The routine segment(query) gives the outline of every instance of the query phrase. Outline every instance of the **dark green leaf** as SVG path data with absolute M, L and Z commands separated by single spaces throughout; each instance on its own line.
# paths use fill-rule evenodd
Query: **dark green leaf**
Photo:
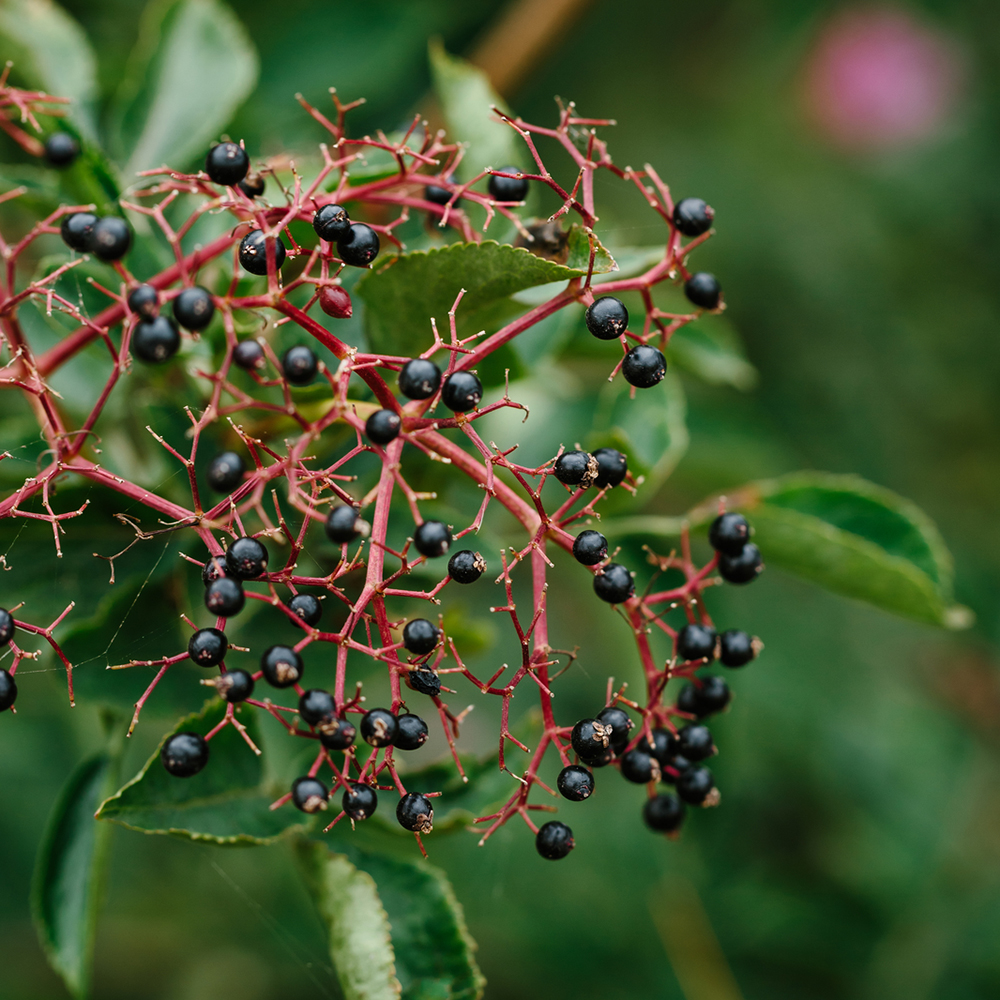
M 728 321 L 718 316 L 708 315 L 681 328 L 671 338 L 668 350 L 668 360 L 691 372 L 710 384 L 728 385 L 744 391 L 754 388 L 758 379 L 757 371 L 745 356 L 738 336 Z

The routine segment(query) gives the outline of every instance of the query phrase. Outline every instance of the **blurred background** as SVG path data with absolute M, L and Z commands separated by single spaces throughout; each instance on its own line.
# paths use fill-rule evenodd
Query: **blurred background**
M 458 0 L 242 2 L 235 8 L 261 55 L 260 82 L 228 129 L 257 156 L 313 145 L 322 137 L 293 101 L 296 91 L 320 105 L 332 84 L 347 98 L 367 96 L 352 131 L 394 127 L 427 101 L 429 36 L 484 66 L 509 103 L 529 121 L 552 122 L 555 95 L 576 101 L 582 114 L 617 118 L 609 142 L 617 164 L 653 164 L 678 196 L 703 196 L 716 210 L 716 235 L 697 263 L 721 277 L 732 320 L 761 379 L 748 393 L 685 379 L 691 448 L 646 512 L 678 513 L 714 490 L 804 467 L 857 473 L 915 500 L 935 519 L 956 558 L 956 597 L 978 615 L 973 630 L 954 635 L 901 621 L 770 571 L 755 587 L 712 594 L 712 616 L 762 636 L 767 651 L 734 681 L 736 704 L 715 726 L 722 808 L 694 814 L 677 844 L 653 836 L 640 823 L 641 789 L 601 782 L 601 808 L 562 806 L 581 846 L 564 864 L 540 864 L 523 830 L 504 830 L 483 850 L 468 833 L 431 840 L 432 861 L 448 870 L 477 942 L 489 997 L 715 1000 L 799 998 L 988 998 L 1000 995 L 1000 703 L 998 678 L 1000 361 L 1000 18 L 985 0 L 865 5 L 784 0 L 462 2 Z M 95 997 L 182 1000 L 336 997 L 321 929 L 297 883 L 286 847 L 229 851 L 118 830 L 97 955 Z M 10 1000 L 64 997 L 36 942 L 26 902 L 35 850 L 54 796 L 77 759 L 98 740 L 95 716 L 66 708 L 57 675 L 46 675 L 49 697 L 21 700 L 16 726 L 0 726 L 2 995 Z M 587 648 L 587 670 L 559 693 L 566 719 L 591 713 L 609 672 L 637 679 L 637 664 L 620 665 L 626 637 L 603 618 L 579 615 L 587 585 L 568 578 L 553 595 L 556 639 Z M 141 7 L 132 0 L 64 0 L 99 52 L 101 86 L 114 91 L 138 35 Z M 605 181 L 598 189 L 602 240 L 636 247 L 662 234 L 633 189 Z M 154 718 L 125 767 L 134 771 L 170 720 Z

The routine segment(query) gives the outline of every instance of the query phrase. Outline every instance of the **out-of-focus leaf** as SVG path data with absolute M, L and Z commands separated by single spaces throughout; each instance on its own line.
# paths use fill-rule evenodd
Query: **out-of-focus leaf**
M 167 164 L 176 168 L 186 167 L 204 152 L 253 88 L 258 74 L 258 55 L 246 31 L 229 7 L 217 0 L 172 0 L 152 6 L 147 12 L 122 94 L 122 154 L 128 156 L 125 177 L 131 181 L 136 172 Z
M 729 385 L 744 392 L 757 385 L 758 373 L 745 356 L 737 334 L 730 324 L 721 317 L 709 315 L 682 327 L 671 338 L 668 350 L 668 360 L 691 372 L 710 384 Z
M 262 762 L 231 724 L 211 739 L 209 762 L 201 772 L 187 779 L 171 776 L 161 764 L 159 747 L 136 777 L 102 803 L 96 816 L 144 833 L 166 834 L 223 845 L 266 844 L 289 832 L 303 830 L 302 814 L 290 807 L 270 811 L 269 806 L 281 794 L 266 784 Z M 225 715 L 225 703 L 213 698 L 200 713 L 183 718 L 172 732 L 191 731 L 206 735 Z M 261 741 L 254 708 L 243 705 L 239 718 L 258 747 Z

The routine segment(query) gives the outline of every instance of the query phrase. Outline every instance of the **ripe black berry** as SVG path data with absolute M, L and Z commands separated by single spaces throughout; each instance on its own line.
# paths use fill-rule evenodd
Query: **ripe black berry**
M 372 786 L 355 781 L 344 793 L 342 799 L 342 808 L 349 818 L 355 821 L 362 821 L 373 815 L 377 808 L 377 792 Z
M 616 339 L 624 333 L 628 326 L 629 316 L 626 306 L 618 299 L 612 296 L 604 296 L 596 299 L 588 308 L 585 315 L 586 326 L 591 334 L 599 339 L 606 340 Z
M 211 148 L 206 157 L 205 169 L 211 180 L 217 184 L 231 186 L 236 185 L 245 178 L 248 172 L 250 163 L 249 157 L 245 150 L 236 143 L 227 141 L 218 144 Z
M 297 345 L 288 349 L 282 357 L 282 368 L 285 378 L 290 384 L 298 386 L 308 385 L 316 376 L 318 369 L 318 358 L 311 348 L 305 345 Z
M 433 697 L 439 696 L 441 689 L 441 680 L 439 675 L 431 669 L 422 667 L 410 670 L 404 675 L 409 686 L 415 691 Z
M 426 184 L 424 191 L 424 198 L 428 201 L 443 206 L 448 204 L 452 196 L 452 192 L 448 189 L 436 184 Z M 453 178 L 450 177 L 443 179 L 450 183 Z
M 60 228 L 60 234 L 63 241 L 70 249 L 82 252 L 87 250 L 93 229 L 98 220 L 96 215 L 88 212 L 77 212 L 63 217 Z
M 707 309 L 713 310 L 718 307 L 721 296 L 721 287 L 717 279 L 713 274 L 706 272 L 699 272 L 694 274 L 685 282 L 684 289 L 686 297 L 695 305 Z
M 616 706 L 604 708 L 597 716 L 598 721 L 611 728 L 611 732 L 609 737 L 610 745 L 614 750 L 619 751 L 628 743 L 630 733 L 634 724 L 632 720 L 624 710 Z
M 335 242 L 347 234 L 350 229 L 351 224 L 347 210 L 337 204 L 328 204 L 321 207 L 315 214 L 313 220 L 313 227 L 319 237 L 329 242 Z
M 268 273 L 267 262 L 268 242 L 273 246 L 275 272 L 281 269 L 286 257 L 286 248 L 280 238 L 276 237 L 267 238 L 261 229 L 250 231 L 242 240 L 239 249 L 239 260 L 242 267 L 251 274 L 262 276 Z
M 702 684 L 688 683 L 681 689 L 677 699 L 677 706 L 680 710 L 694 715 L 700 719 L 721 711 L 727 707 L 732 696 L 728 686 L 722 678 L 715 675 L 702 677 Z
M 6 609 L 0 608 L 0 648 L 6 646 L 10 641 L 13 636 L 15 628 L 13 617 Z
M 639 784 L 644 784 L 653 781 L 659 781 L 661 777 L 661 768 L 659 762 L 651 755 L 638 749 L 632 749 L 621 758 L 621 773 L 628 781 Z
M 398 379 L 399 390 L 408 398 L 416 400 L 429 399 L 437 390 L 441 381 L 441 372 L 437 365 L 428 359 L 416 358 L 407 362 L 401 370 Z
M 700 765 L 687 767 L 678 777 L 676 781 L 677 793 L 682 800 L 693 805 L 700 805 L 707 799 L 714 788 L 714 777 L 708 768 Z
M 256 340 L 248 339 L 238 343 L 233 354 L 233 361 L 239 367 L 249 371 L 263 367 L 265 360 L 264 350 Z
M 252 694 L 254 687 L 253 677 L 247 671 L 240 669 L 235 669 L 221 675 L 214 680 L 214 685 L 219 693 L 227 702 L 234 703 L 242 702 Z
M 558 821 L 549 821 L 540 828 L 536 836 L 536 849 L 543 858 L 550 860 L 557 860 L 566 857 L 575 845 L 571 829 L 566 825 Z
M 347 544 L 362 536 L 362 530 L 359 524 L 359 513 L 355 507 L 345 504 L 333 508 L 329 513 L 325 523 L 325 530 L 329 539 L 338 544 Z
M 676 754 L 666 761 L 663 766 L 663 771 L 662 782 L 666 784 L 676 784 L 676 779 L 679 775 L 684 773 L 687 769 L 694 766 L 692 762 L 678 754 Z
M 571 734 L 571 744 L 575 752 L 582 757 L 596 756 L 609 747 L 613 729 L 596 719 L 584 719 L 576 723 Z
M 599 466 L 596 458 L 587 452 L 575 450 L 565 452 L 556 460 L 553 471 L 556 479 L 566 485 L 577 486 L 582 489 L 588 489 L 595 481 L 599 473 Z
M 205 593 L 205 605 L 213 614 L 222 617 L 233 617 L 243 609 L 245 602 L 245 596 L 240 582 L 227 575 L 211 582 L 208 586 Z
M 204 565 L 202 569 L 202 577 L 203 583 L 207 586 L 215 580 L 228 575 L 224 555 L 217 555 L 211 557 Z
M 227 551 L 226 556 L 227 571 L 230 575 L 239 579 L 256 579 L 264 573 L 268 560 L 268 552 L 264 545 L 256 538 L 244 536 L 235 540 Z
M 447 553 L 452 540 L 451 530 L 442 521 L 425 521 L 419 525 L 414 533 L 414 544 L 418 551 L 426 557 L 431 558 L 439 557 Z
M 482 399 L 483 387 L 478 377 L 470 371 L 459 370 L 446 377 L 442 388 L 441 401 L 454 412 L 465 413 L 477 408 Z
M 332 695 L 324 689 L 308 689 L 300 696 L 298 706 L 299 715 L 308 725 L 315 726 L 323 720 L 335 717 L 336 713 L 336 704 Z
M 589 529 L 582 532 L 575 538 L 572 551 L 576 560 L 584 565 L 593 566 L 603 561 L 608 556 L 608 545 L 606 537 L 598 531 Z
M 311 594 L 300 593 L 291 598 L 288 604 L 289 609 L 293 612 L 309 626 L 316 626 L 322 617 L 322 607 L 320 601 Z
M 203 287 L 197 285 L 184 289 L 173 301 L 173 314 L 176 321 L 182 326 L 190 330 L 199 331 L 208 326 L 214 316 L 215 305 L 210 292 Z
M 677 634 L 676 645 L 677 651 L 681 659 L 688 661 L 706 658 L 715 658 L 716 633 L 713 628 L 699 624 L 687 624 Z
M 201 735 L 191 732 L 180 732 L 169 737 L 161 749 L 161 762 L 169 773 L 177 777 L 190 777 L 201 771 L 207 763 L 209 756 L 209 746 Z
M 488 190 L 490 195 L 494 200 L 504 202 L 523 202 L 527 196 L 529 184 L 527 178 L 502 177 L 491 173 L 488 183 Z M 519 168 L 512 166 L 500 168 L 501 173 L 515 174 L 520 173 Z
M 675 205 L 672 217 L 674 226 L 683 234 L 690 237 L 698 236 L 705 232 L 711 227 L 714 216 L 714 210 L 702 199 L 690 197 L 682 200 Z
M 595 784 L 592 772 L 583 766 L 577 765 L 569 765 L 561 770 L 557 779 L 557 788 L 564 797 L 572 801 L 582 801 L 586 799 L 593 793 Z
M 418 716 L 410 714 L 405 714 L 398 717 L 397 724 L 397 732 L 392 744 L 400 750 L 411 751 L 419 749 L 427 740 L 429 733 L 426 722 Z
M 601 572 L 595 575 L 593 585 L 595 593 L 600 599 L 612 604 L 620 604 L 627 600 L 634 594 L 635 586 L 634 581 L 630 573 L 623 565 L 615 563 L 608 563 Z
M 704 725 L 692 723 L 679 730 L 677 737 L 677 742 L 679 753 L 690 761 L 700 761 L 713 755 L 716 751 L 710 730 Z
M 353 304 L 349 294 L 341 285 L 327 285 L 320 289 L 318 299 L 320 306 L 324 313 L 333 318 L 342 319 L 350 318 L 353 313 Z
M 429 653 L 437 646 L 441 634 L 440 630 L 428 620 L 419 618 L 408 621 L 403 631 L 403 642 L 407 651 L 416 655 L 421 655 Z
M 327 750 L 346 750 L 354 743 L 357 733 L 355 726 L 346 720 L 334 717 L 322 720 L 317 726 L 321 743 Z
M 0 669 L 0 711 L 5 711 L 13 706 L 16 700 L 18 691 L 14 677 L 5 669 Z
M 265 680 L 274 687 L 281 688 L 289 687 L 297 683 L 301 678 L 304 671 L 304 664 L 298 653 L 290 647 L 282 645 L 275 645 L 268 648 L 262 655 L 260 663 Z
M 431 833 L 433 826 L 433 810 L 430 799 L 420 793 L 408 793 L 402 797 L 397 805 L 396 814 L 398 823 L 405 829 L 417 833 Z
M 727 667 L 736 668 L 744 666 L 756 657 L 760 643 L 743 630 L 731 629 L 723 633 L 720 638 L 720 660 Z
M 295 806 L 304 812 L 312 814 L 326 809 L 329 793 L 327 788 L 316 778 L 307 776 L 296 778 L 292 786 L 292 801 Z
M 245 469 L 245 464 L 242 458 L 237 452 L 227 451 L 216 456 L 210 464 L 207 475 L 209 485 L 215 490 L 222 493 L 227 493 L 231 492 L 242 483 Z
M 708 538 L 712 547 L 718 551 L 733 555 L 739 555 L 750 538 L 750 526 L 743 515 L 730 512 L 718 516 L 712 523 L 709 529 Z
M 362 737 L 366 742 L 375 747 L 382 747 L 390 745 L 394 740 L 398 730 L 398 724 L 397 717 L 387 709 L 376 708 L 366 712 L 361 721 L 360 728 Z
M 597 463 L 598 469 L 595 483 L 598 488 L 616 487 L 623 481 L 628 470 L 626 456 L 615 449 L 609 448 L 601 448 L 592 453 Z
M 676 738 L 669 730 L 661 728 L 652 729 L 652 742 L 645 735 L 637 744 L 637 749 L 651 755 L 660 763 L 661 767 L 668 763 L 676 751 Z
M 348 265 L 359 267 L 367 267 L 378 255 L 380 248 L 380 241 L 377 232 L 369 226 L 363 223 L 352 223 L 347 233 L 337 241 L 337 255 Z
M 266 187 L 266 182 L 264 177 L 259 173 L 255 172 L 251 172 L 242 180 L 237 185 L 243 193 L 252 199 L 263 195 Z
M 604 767 L 610 764 L 614 758 L 614 751 L 610 746 L 600 750 L 596 754 L 590 755 L 580 755 L 580 762 L 590 768 L 599 768 Z
M 399 435 L 402 424 L 401 416 L 393 410 L 383 409 L 374 412 L 366 419 L 365 432 L 370 441 L 378 445 L 387 445 Z
M 144 283 L 139 285 L 130 292 L 127 302 L 130 309 L 144 319 L 152 319 L 158 314 L 159 300 L 159 293 L 152 285 Z
M 763 571 L 764 567 L 762 556 L 757 546 L 749 542 L 738 555 L 731 555 L 724 553 L 720 553 L 718 567 L 719 573 L 726 581 L 736 584 L 745 584 L 751 582 Z
M 676 831 L 682 824 L 685 817 L 685 806 L 676 795 L 668 793 L 662 793 L 653 798 L 648 800 L 643 809 L 643 817 L 647 826 L 654 831 L 667 833 Z
M 448 568 L 449 575 L 455 582 L 465 585 L 478 581 L 487 568 L 486 560 L 480 553 L 469 550 L 461 550 L 454 553 L 449 559 Z
M 135 354 L 144 361 L 151 363 L 162 363 L 177 353 L 181 343 L 180 333 L 175 323 L 166 316 L 160 315 L 152 319 L 138 323 L 132 335 L 131 346 Z
M 79 145 L 75 138 L 65 132 L 58 132 L 49 136 L 45 142 L 45 158 L 50 165 L 57 167 L 64 167 L 70 165 L 76 158 L 80 150 Z
M 188 655 L 196 665 L 203 667 L 213 667 L 222 662 L 229 647 L 228 639 L 224 632 L 214 627 L 198 629 L 191 637 L 188 644 Z
M 663 353 L 656 348 L 649 345 L 640 344 L 629 350 L 624 359 L 622 366 L 622 373 L 627 382 L 636 387 L 645 388 L 651 387 L 659 383 L 665 376 L 667 365 Z
M 132 232 L 125 220 L 117 216 L 108 216 L 99 219 L 94 225 L 89 237 L 86 249 L 100 259 L 107 262 L 119 260 L 129 251 L 132 241 Z

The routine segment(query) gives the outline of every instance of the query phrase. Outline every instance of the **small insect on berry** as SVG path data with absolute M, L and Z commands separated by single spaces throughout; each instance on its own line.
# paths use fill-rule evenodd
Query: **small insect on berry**
M 418 716 L 410 714 L 399 715 L 397 722 L 397 732 L 392 744 L 398 749 L 406 751 L 413 751 L 418 749 L 428 740 L 429 732 L 426 722 Z
M 206 172 L 214 183 L 227 186 L 236 185 L 246 177 L 249 170 L 250 162 L 248 154 L 241 146 L 234 142 L 226 141 L 213 146 L 209 151 L 206 157 L 205 168 Z
M 398 730 L 398 721 L 396 716 L 388 710 L 383 708 L 375 708 L 366 712 L 361 721 L 360 730 L 362 738 L 370 745 L 376 747 L 383 747 L 392 744 Z
M 299 698 L 298 709 L 300 718 L 310 726 L 314 726 L 326 719 L 333 719 L 336 714 L 336 704 L 332 695 L 324 689 L 309 689 L 302 693 Z
M 293 612 L 307 625 L 313 627 L 318 624 L 322 616 L 322 606 L 319 600 L 312 594 L 300 593 L 291 598 L 288 604 L 289 609 Z
M 226 563 L 228 574 L 238 579 L 257 579 L 265 572 L 269 556 L 267 549 L 258 539 L 244 536 L 235 540 L 226 552 Z
M 263 367 L 266 361 L 264 350 L 257 340 L 249 339 L 238 343 L 233 353 L 233 361 L 239 367 L 249 372 Z
M 357 731 L 353 724 L 343 719 L 334 718 L 322 720 L 317 726 L 321 744 L 328 750 L 342 751 L 347 749 L 355 742 Z
M 437 365 L 428 359 L 416 358 L 407 362 L 402 368 L 398 377 L 398 385 L 401 393 L 409 399 L 420 400 L 431 398 L 437 391 L 441 382 L 441 372 Z
M 63 217 L 60 227 L 60 234 L 63 241 L 70 249 L 80 252 L 87 250 L 93 229 L 98 220 L 97 216 L 88 212 L 76 212 Z
M 714 804 L 718 801 L 718 794 L 714 785 L 714 777 L 707 767 L 700 765 L 686 767 L 678 777 L 676 781 L 677 794 L 684 801 L 691 805 Z
M 720 553 L 718 567 L 720 575 L 728 582 L 736 584 L 745 584 L 753 581 L 764 569 L 763 558 L 757 546 L 752 543 L 747 543 L 738 555 L 732 555 L 725 553 Z
M 280 270 L 285 260 L 287 251 L 281 239 L 277 237 L 266 237 L 262 230 L 257 229 L 250 232 L 242 239 L 239 249 L 239 261 L 244 270 L 260 277 L 268 274 L 267 256 L 269 247 L 273 247 L 274 265 L 276 271 Z
M 152 285 L 144 283 L 135 287 L 128 295 L 127 302 L 130 310 L 146 320 L 150 320 L 156 317 L 159 307 L 159 293 Z
M 596 565 L 606 559 L 608 554 L 608 543 L 606 538 L 602 533 L 595 530 L 588 529 L 577 535 L 574 541 L 572 552 L 577 561 L 586 566 Z
M 201 771 L 209 760 L 209 745 L 203 737 L 193 732 L 181 732 L 168 737 L 161 750 L 161 761 L 166 770 L 175 777 L 192 777 Z
M 339 238 L 336 244 L 338 256 L 348 265 L 359 267 L 367 267 L 378 255 L 380 248 L 380 240 L 376 231 L 364 223 L 352 223 L 346 234 Z
M 190 330 L 199 331 L 208 326 L 215 314 L 215 305 L 210 292 L 203 287 L 197 285 L 184 289 L 173 301 L 173 315 L 178 324 Z
M 712 224 L 715 212 L 703 199 L 692 197 L 680 200 L 675 206 L 672 216 L 673 225 L 684 235 L 694 237 L 708 231 Z
M 598 721 L 611 729 L 609 739 L 611 748 L 619 752 L 628 742 L 634 723 L 627 713 L 622 708 L 615 706 L 610 706 L 603 709 L 597 716 Z
M 720 636 L 720 660 L 726 667 L 735 668 L 743 666 L 755 659 L 762 646 L 759 639 L 753 638 L 745 631 L 734 629 L 729 629 Z
M 622 483 L 628 471 L 626 455 L 613 448 L 600 448 L 593 452 L 593 456 L 597 463 L 598 469 L 595 484 L 598 488 L 616 487 Z
M 404 676 L 409 687 L 415 691 L 433 697 L 439 696 L 441 689 L 441 678 L 434 670 L 424 667 L 410 669 Z
M 228 575 L 224 555 L 215 555 L 208 559 L 202 568 L 202 581 L 206 587 L 213 581 Z
M 205 590 L 205 604 L 208 610 L 219 617 L 232 617 L 239 613 L 245 605 L 245 595 L 240 582 L 228 576 L 223 576 L 211 582 Z
M 354 782 L 345 790 L 341 802 L 344 813 L 353 821 L 360 821 L 370 818 L 376 811 L 378 802 L 376 790 L 372 786 L 358 782 Z
M 529 184 L 528 179 L 521 177 L 502 177 L 495 173 L 490 175 L 488 183 L 488 190 L 491 197 L 498 202 L 512 202 L 519 203 L 524 201 L 528 195 Z M 499 173 L 512 174 L 520 173 L 519 168 L 512 166 L 500 168 Z
M 483 393 L 483 386 L 479 379 L 474 373 L 466 371 L 456 371 L 449 375 L 445 380 L 442 387 L 441 400 L 452 412 L 465 413 L 477 408 L 482 399 Z
M 375 444 L 385 446 L 398 437 L 402 427 L 402 420 L 399 414 L 392 410 L 383 409 L 373 412 L 367 419 L 365 425 L 366 436 Z
M 225 633 L 214 627 L 199 629 L 190 637 L 188 645 L 188 653 L 191 660 L 198 666 L 206 668 L 216 666 L 222 662 L 229 647 L 228 639 Z
M 713 310 L 719 306 L 721 295 L 721 287 L 717 279 L 713 274 L 706 272 L 699 272 L 694 274 L 685 282 L 684 291 L 687 298 L 695 305 L 704 309 Z
M 292 785 L 292 802 L 298 809 L 309 814 L 313 814 L 326 809 L 329 792 L 325 785 L 316 778 L 308 776 L 296 778 Z
M 288 688 L 300 681 L 304 671 L 304 664 L 298 653 L 290 647 L 282 645 L 274 645 L 265 650 L 261 657 L 260 665 L 265 679 L 272 686 L 278 688 Z
M 730 512 L 718 516 L 711 524 L 708 535 L 709 543 L 715 550 L 733 555 L 739 555 L 750 538 L 750 526 L 742 514 Z
M 596 756 L 609 747 L 613 729 L 596 719 L 591 718 L 578 721 L 574 726 L 571 733 L 571 744 L 574 751 L 582 757 Z
M 17 685 L 13 675 L 6 669 L 0 669 L 0 712 L 10 709 L 16 702 L 18 691 Z
M 407 651 L 415 655 L 422 655 L 432 652 L 440 640 L 441 630 L 426 619 L 420 618 L 408 621 L 403 631 L 403 643 Z
M 253 678 L 246 670 L 236 669 L 217 676 L 212 682 L 221 697 L 230 703 L 238 703 L 247 699 L 253 692 L 255 686 Z
M 568 765 L 561 770 L 557 779 L 557 788 L 561 795 L 571 801 L 582 801 L 590 797 L 595 787 L 594 777 L 591 771 L 580 765 Z
M 567 825 L 557 821 L 549 821 L 539 828 L 536 838 L 536 851 L 544 858 L 550 860 L 558 860 L 566 857 L 575 846 L 572 831 Z
M 125 220 L 117 216 L 109 216 L 97 219 L 88 238 L 86 249 L 104 262 L 111 262 L 119 260 L 127 254 L 132 244 L 132 232 Z
M 716 633 L 714 629 L 709 626 L 694 623 L 690 623 L 682 628 L 678 633 L 676 641 L 677 653 L 681 659 L 687 661 L 696 660 L 704 658 L 711 659 L 715 658 Z
M 134 329 L 131 340 L 131 348 L 135 355 L 145 362 L 156 364 L 163 363 L 176 354 L 180 347 L 181 339 L 177 325 L 168 317 L 161 315 L 139 322 Z
M 685 805 L 676 795 L 669 793 L 662 793 L 647 801 L 643 808 L 643 818 L 647 826 L 656 832 L 669 833 L 677 831 L 683 823 L 686 811 Z
M 80 146 L 76 139 L 67 133 L 58 131 L 47 138 L 44 145 L 46 161 L 52 166 L 60 168 L 68 166 L 76 159 L 80 151 Z
M 311 348 L 305 345 L 295 345 L 287 350 L 283 356 L 281 363 L 284 376 L 288 383 L 297 386 L 305 386 L 312 382 L 318 371 L 318 358 Z
M 710 730 L 704 725 L 694 723 L 686 726 L 679 730 L 677 737 L 678 752 L 689 761 L 699 761 L 707 758 L 717 753 Z
M 630 349 L 626 355 L 622 364 L 622 373 L 628 383 L 639 388 L 647 388 L 657 385 L 665 376 L 667 367 L 666 360 L 662 352 L 652 346 L 640 344 Z
M 417 527 L 414 533 L 414 544 L 420 554 L 428 558 L 436 558 L 446 554 L 451 545 L 452 535 L 447 525 L 439 521 L 432 520 L 424 522 Z
M 407 793 L 402 797 L 397 805 L 396 814 L 398 823 L 405 829 L 412 832 L 426 834 L 431 832 L 433 828 L 433 810 L 430 799 L 420 793 Z
M 8 645 L 13 636 L 15 628 L 13 617 L 7 609 L 0 608 L 0 648 Z
M 341 285 L 328 285 L 321 288 L 319 294 L 318 301 L 323 312 L 330 317 L 340 319 L 346 319 L 351 317 L 353 313 L 352 301 L 349 293 Z
M 250 172 L 243 180 L 239 181 L 237 185 L 242 192 L 248 197 L 252 199 L 262 196 L 266 188 L 266 182 L 264 177 L 260 173 L 254 172 Z
M 480 553 L 469 550 L 459 550 L 450 557 L 448 565 L 449 576 L 457 583 L 464 585 L 470 584 L 479 580 L 488 567 L 485 559 Z
M 325 531 L 329 539 L 337 544 L 347 544 L 368 534 L 368 522 L 361 520 L 357 509 L 347 504 L 343 504 L 332 509 L 329 513 L 325 522 Z
M 313 227 L 319 237 L 329 242 L 335 242 L 347 234 L 351 226 L 349 215 L 344 207 L 334 204 L 328 204 L 321 207 L 315 214 L 313 218 Z
M 556 479 L 567 486 L 576 486 L 582 489 L 588 489 L 596 480 L 599 473 L 599 467 L 597 459 L 592 455 L 583 451 L 576 450 L 564 452 L 556 461 L 552 472 Z
M 621 604 L 633 596 L 635 589 L 635 584 L 631 574 L 623 565 L 615 563 L 608 563 L 594 578 L 593 585 L 595 594 L 602 600 L 611 604 Z
M 661 768 L 659 762 L 651 755 L 638 749 L 634 749 L 622 756 L 620 766 L 622 776 L 631 783 L 646 784 L 652 781 L 659 781 L 661 777 Z
M 246 467 L 242 458 L 237 452 L 227 451 L 215 456 L 209 466 L 207 477 L 210 486 L 219 493 L 230 493 L 242 483 Z
M 621 336 L 627 328 L 629 320 L 629 312 L 622 301 L 612 296 L 603 296 L 596 299 L 588 308 L 585 315 L 585 323 L 590 333 L 597 338 L 603 340 L 614 340 Z

